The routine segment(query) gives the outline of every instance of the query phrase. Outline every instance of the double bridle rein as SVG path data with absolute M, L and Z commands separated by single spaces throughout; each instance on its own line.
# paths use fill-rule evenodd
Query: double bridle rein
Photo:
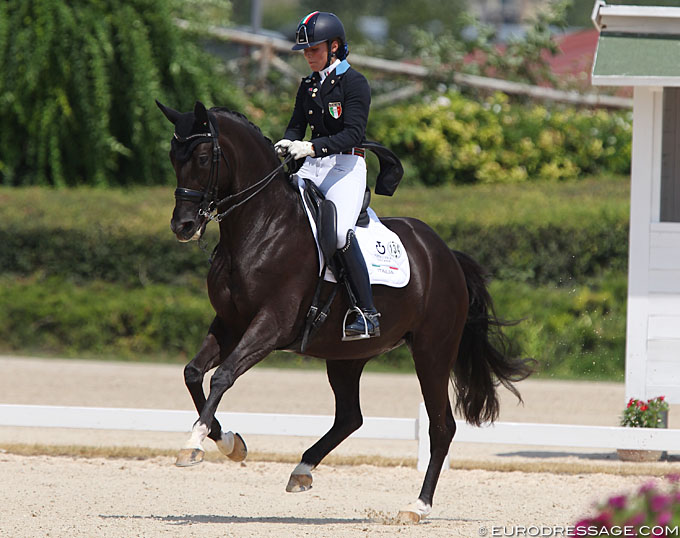
M 232 211 L 250 200 L 268 186 L 276 176 L 293 158 L 288 154 L 280 165 L 258 182 L 234 194 L 218 199 L 217 192 L 221 160 L 229 169 L 229 164 L 220 146 L 216 129 L 212 122 L 208 121 L 210 132 L 193 134 L 186 137 L 179 137 L 176 132 L 173 137 L 180 143 L 184 143 L 199 139 L 212 140 L 212 158 L 208 183 L 205 189 L 201 191 L 197 190 L 177 187 L 174 194 L 176 199 L 200 204 L 198 214 L 211 221 L 220 222 Z M 230 206 L 222 212 L 218 210 L 226 205 Z M 241 201 L 234 202 L 238 197 L 246 196 Z

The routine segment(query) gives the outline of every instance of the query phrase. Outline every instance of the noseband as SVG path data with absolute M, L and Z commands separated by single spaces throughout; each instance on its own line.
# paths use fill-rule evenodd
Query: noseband
M 279 171 L 283 169 L 292 159 L 289 154 L 282 163 L 260 181 L 236 193 L 221 199 L 217 198 L 218 181 L 221 161 L 229 168 L 229 164 L 220 146 L 217 132 L 212 122 L 208 121 L 210 132 L 193 134 L 184 138 L 174 134 L 175 139 L 182 144 L 200 138 L 212 140 L 212 158 L 208 183 L 204 191 L 177 187 L 174 193 L 176 200 L 186 201 L 199 204 L 198 214 L 208 219 L 219 223 L 232 211 L 251 199 L 269 185 Z M 226 205 L 230 206 L 221 213 L 217 211 Z M 242 196 L 246 197 L 242 200 L 237 202 L 233 200 Z

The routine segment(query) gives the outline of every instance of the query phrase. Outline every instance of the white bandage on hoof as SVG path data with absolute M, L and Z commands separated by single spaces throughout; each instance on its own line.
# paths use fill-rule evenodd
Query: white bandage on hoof
M 419 499 L 413 503 L 412 503 L 398 513 L 397 518 L 399 522 L 406 523 L 417 523 L 429 515 L 432 507 Z
M 196 423 L 192 430 L 191 436 L 185 445 L 183 449 L 197 449 L 203 451 L 203 442 L 207 436 L 210 430 L 206 425 L 200 423 Z

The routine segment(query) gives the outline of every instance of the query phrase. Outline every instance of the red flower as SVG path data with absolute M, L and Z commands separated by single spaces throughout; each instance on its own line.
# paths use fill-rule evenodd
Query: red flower
M 633 398 L 631 398 L 628 403 L 627 406 L 627 408 L 629 408 L 635 405 L 635 399 Z
M 665 399 L 666 398 L 662 395 L 663 396 L 659 396 L 657 399 L 660 401 L 664 401 Z
M 645 404 L 646 405 L 642 405 L 640 408 L 641 411 L 645 411 L 649 409 L 649 407 Z
M 608 502 L 609 506 L 613 508 L 624 509 L 626 506 L 626 502 L 627 498 L 626 495 L 621 495 L 619 496 L 611 497 Z

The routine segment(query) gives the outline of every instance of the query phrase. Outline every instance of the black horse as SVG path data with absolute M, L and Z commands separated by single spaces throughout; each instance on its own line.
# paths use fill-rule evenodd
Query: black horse
M 224 433 L 214 414 L 223 395 L 239 377 L 274 350 L 300 351 L 301 335 L 320 271 L 316 248 L 298 193 L 292 187 L 270 140 L 242 115 L 222 108 L 207 109 L 198 101 L 193 112 L 181 113 L 156 103 L 175 127 L 170 156 L 177 177 L 176 202 L 170 227 L 180 241 L 199 239 L 210 219 L 219 221 L 220 237 L 207 278 L 209 297 L 216 314 L 200 350 L 184 369 L 186 384 L 200 415 L 189 441 L 179 455 L 177 465 L 184 466 L 202 462 L 205 436 L 214 439 L 221 451 L 236 462 L 245 459 L 246 446 L 239 434 Z M 500 405 L 495 388 L 501 383 L 522 400 L 512 383 L 527 377 L 532 369 L 527 359 L 509 359 L 501 322 L 495 316 L 482 269 L 470 256 L 450 249 L 427 224 L 412 218 L 386 218 L 381 221 L 400 236 L 409 256 L 412 273 L 405 288 L 373 287 L 375 303 L 382 315 L 380 336 L 366 340 L 341 341 L 341 326 L 349 302 L 345 293 L 337 293 L 328 319 L 309 343 L 304 355 L 326 359 L 328 378 L 336 400 L 335 422 L 329 431 L 302 455 L 301 461 L 291 474 L 286 491 L 303 491 L 311 488 L 313 470 L 331 450 L 362 425 L 359 395 L 359 380 L 366 361 L 405 343 L 411 351 L 429 419 L 430 458 L 419 499 L 400 512 L 400 517 L 417 522 L 430 512 L 437 481 L 456 428 L 448 394 L 449 378 L 455 390 L 456 410 L 472 425 L 496 419 Z M 201 385 L 206 372 L 215 368 L 207 400 Z M 304 397 L 304 386 L 300 389 L 294 397 Z M 323 293 L 328 293 L 332 284 L 324 284 Z

